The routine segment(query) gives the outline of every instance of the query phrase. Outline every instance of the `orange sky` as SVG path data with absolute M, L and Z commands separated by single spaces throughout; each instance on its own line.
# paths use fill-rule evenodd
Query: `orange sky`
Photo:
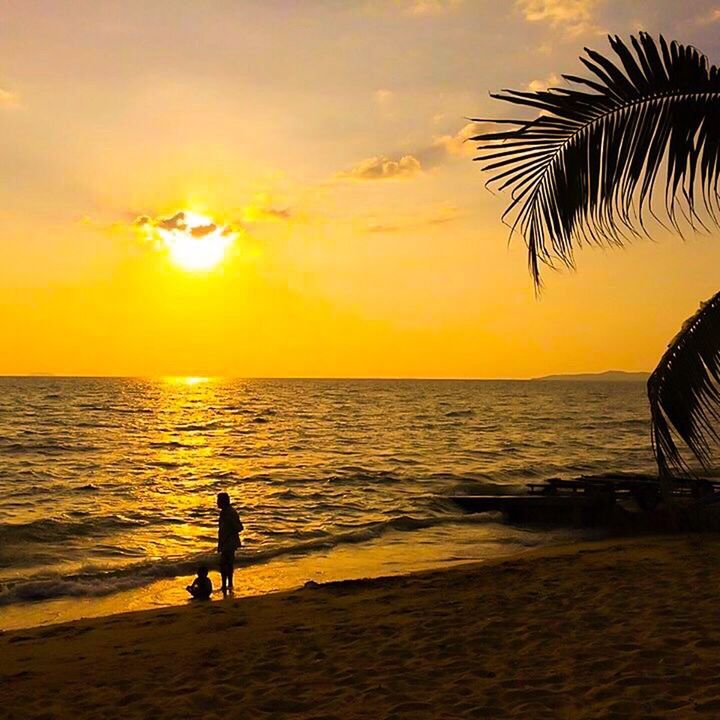
M 720 4 L 698 2 L 587 0 L 352 0 L 162 1 L 27 0 L 4 5 L 0 36 L 0 125 L 4 182 L 0 186 L 0 328 L 3 339 L 0 373 L 374 377 L 522 377 L 559 372 L 651 369 L 685 317 L 720 287 L 718 234 L 685 240 L 665 236 L 621 251 L 584 250 L 578 254 L 578 273 L 546 273 L 543 297 L 535 300 L 521 241 L 507 247 L 507 230 L 499 220 L 507 199 L 488 194 L 470 148 L 462 144 L 468 116 L 501 116 L 508 111 L 487 97 L 490 90 L 545 86 L 563 72 L 580 72 L 577 57 L 585 44 L 606 50 L 605 30 L 625 35 L 642 27 L 699 47 L 719 62 Z M 211 271 L 189 272 L 174 265 L 154 229 L 180 210 L 198 211 L 237 234 L 226 258 Z

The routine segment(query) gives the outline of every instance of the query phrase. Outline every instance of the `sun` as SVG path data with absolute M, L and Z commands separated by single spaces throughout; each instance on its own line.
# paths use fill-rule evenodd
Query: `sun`
M 208 217 L 192 211 L 183 210 L 168 218 L 155 222 L 153 229 L 167 250 L 172 262 L 183 270 L 194 272 L 208 271 L 218 266 L 237 237 L 237 232 L 228 226 L 218 224 Z

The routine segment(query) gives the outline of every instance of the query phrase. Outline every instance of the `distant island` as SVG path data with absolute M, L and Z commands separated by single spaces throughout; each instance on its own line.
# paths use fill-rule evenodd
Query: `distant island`
M 650 373 L 644 372 L 632 372 L 612 370 L 598 373 L 561 374 L 542 376 L 544 377 L 533 378 L 534 381 L 543 382 L 552 381 L 577 382 L 647 382 Z

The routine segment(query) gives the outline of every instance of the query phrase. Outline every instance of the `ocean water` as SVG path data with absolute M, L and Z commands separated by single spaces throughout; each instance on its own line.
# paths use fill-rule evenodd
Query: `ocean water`
M 417 568 L 412 558 L 462 559 L 492 554 L 492 548 L 535 546 L 559 537 L 546 530 L 507 527 L 496 515 L 465 515 L 447 498 L 456 493 L 513 491 L 541 478 L 622 471 L 653 472 L 654 466 L 649 440 L 647 404 L 642 383 L 591 383 L 504 381 L 427 381 L 43 378 L 0 378 L 0 607 L 52 598 L 98 596 L 150 584 L 160 578 L 191 574 L 200 560 L 212 561 L 216 526 L 215 493 L 228 490 L 245 523 L 244 546 L 238 557 L 241 584 L 243 567 L 259 567 L 282 561 L 285 573 L 296 558 L 306 568 L 335 548 L 342 563 L 353 566 L 349 553 L 373 547 L 378 572 Z

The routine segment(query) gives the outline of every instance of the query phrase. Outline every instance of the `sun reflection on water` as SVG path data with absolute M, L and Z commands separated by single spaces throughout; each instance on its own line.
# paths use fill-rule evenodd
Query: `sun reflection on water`
M 184 385 L 196 385 L 211 382 L 216 378 L 205 376 L 168 376 L 163 378 L 163 381 L 171 384 Z

